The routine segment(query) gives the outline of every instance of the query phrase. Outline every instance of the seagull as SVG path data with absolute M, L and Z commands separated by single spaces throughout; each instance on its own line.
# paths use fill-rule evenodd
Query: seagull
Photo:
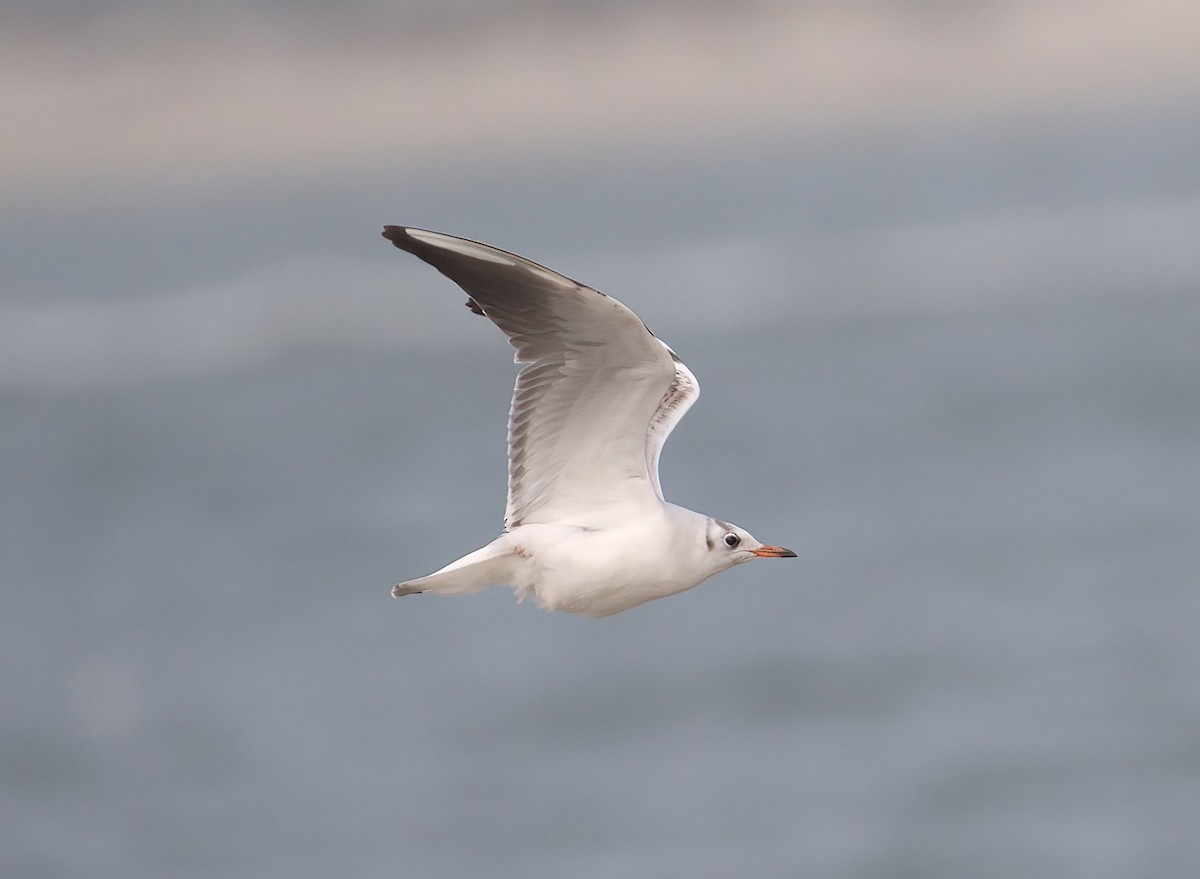
M 672 349 L 656 337 L 631 310 L 617 300 L 520 256 L 471 240 L 426 230 L 388 225 L 381 234 L 396 246 L 431 265 L 467 292 L 470 311 L 491 319 L 508 337 L 520 364 L 508 419 L 508 482 L 504 532 L 498 538 L 427 576 L 398 584 L 391 593 L 397 597 L 427 592 L 448 595 L 473 593 L 489 585 L 510 585 L 519 601 L 531 596 L 541 608 L 600 618 L 693 588 L 711 576 L 756 558 L 796 558 L 790 549 L 761 543 L 740 526 L 665 501 L 657 467 L 664 440 L 699 396 L 698 380 Z

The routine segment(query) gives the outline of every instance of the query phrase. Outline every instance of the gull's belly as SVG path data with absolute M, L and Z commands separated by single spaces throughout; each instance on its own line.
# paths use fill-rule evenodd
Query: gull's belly
M 542 608 L 596 617 L 617 613 L 653 599 L 664 597 L 692 587 L 703 579 L 683 570 L 670 551 L 670 542 L 650 528 L 611 530 L 564 529 L 560 526 L 528 525 L 512 533 L 516 553 L 522 560 L 515 586 L 522 595 L 532 595 Z

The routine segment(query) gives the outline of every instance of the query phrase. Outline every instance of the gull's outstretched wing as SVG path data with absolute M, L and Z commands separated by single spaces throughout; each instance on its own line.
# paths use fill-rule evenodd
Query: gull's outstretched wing
M 689 369 L 622 303 L 521 257 L 473 241 L 423 230 L 388 225 L 382 233 L 397 247 L 418 256 L 462 287 L 470 297 L 467 305 L 490 318 L 508 336 L 517 353 L 516 360 L 527 364 L 518 375 L 509 418 L 509 463 L 505 528 L 531 523 L 561 522 L 597 528 L 663 502 L 657 469 L 662 442 L 699 395 L 698 384 Z

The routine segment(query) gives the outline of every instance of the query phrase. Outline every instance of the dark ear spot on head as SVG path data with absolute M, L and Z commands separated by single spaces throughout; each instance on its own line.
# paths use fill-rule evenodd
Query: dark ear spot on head
M 706 540 L 707 548 L 711 551 L 714 547 L 714 543 L 710 532 L 706 530 Z

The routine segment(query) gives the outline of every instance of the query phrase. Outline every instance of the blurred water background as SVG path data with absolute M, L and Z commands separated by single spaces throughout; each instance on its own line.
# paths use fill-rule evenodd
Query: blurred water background
M 1200 872 L 1200 404 L 1200 10 L 1188 3 L 877 0 L 851 3 L 387 2 L 207 4 L 11 0 L 0 8 L 0 579 L 0 873 L 7 877 L 496 876 L 1195 877 Z M 598 622 L 539 612 L 498 589 L 465 599 L 389 598 L 393 582 L 428 572 L 496 535 L 502 515 L 509 348 L 447 281 L 377 236 L 382 223 L 414 224 L 474 237 L 529 256 L 621 298 L 680 353 L 702 380 L 703 397 L 669 442 L 662 473 L 668 495 L 798 551 L 797 562 L 748 565 L 679 596 Z

